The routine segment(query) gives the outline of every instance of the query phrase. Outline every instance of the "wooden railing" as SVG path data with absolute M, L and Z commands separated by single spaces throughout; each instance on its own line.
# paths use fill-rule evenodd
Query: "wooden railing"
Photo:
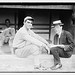
M 32 30 L 36 33 L 40 35 L 44 38 L 48 40 L 49 40 L 50 34 L 50 25 L 48 24 L 33 24 L 33 26 Z M 18 30 L 18 24 L 10 24 L 10 26 L 15 28 L 15 30 Z M 3 26 L 4 28 L 5 24 L 3 23 L 1 24 L 0 22 L 0 28 L 1 30 Z

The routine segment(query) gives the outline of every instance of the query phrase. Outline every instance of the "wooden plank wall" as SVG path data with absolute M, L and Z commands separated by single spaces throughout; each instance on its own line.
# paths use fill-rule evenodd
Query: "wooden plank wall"
M 33 25 L 34 28 L 31 29 L 37 34 L 38 34 L 47 40 L 49 40 L 49 24 L 42 24 L 44 25 L 40 24 L 36 24 L 38 25 Z

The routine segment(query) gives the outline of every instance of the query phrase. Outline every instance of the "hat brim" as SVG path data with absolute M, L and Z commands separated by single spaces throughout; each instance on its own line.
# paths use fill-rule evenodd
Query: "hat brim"
M 34 18 L 29 18 L 31 19 L 27 19 L 30 20 L 34 21 Z
M 63 26 L 65 24 L 61 23 L 59 24 L 54 24 L 50 27 L 53 28 L 57 25 Z

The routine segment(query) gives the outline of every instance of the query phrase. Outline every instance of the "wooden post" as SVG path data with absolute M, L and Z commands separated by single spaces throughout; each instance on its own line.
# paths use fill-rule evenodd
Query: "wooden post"
M 17 15 L 16 17 L 17 12 L 15 10 L 14 16 L 15 28 L 15 33 L 16 31 L 16 19 Z
M 49 42 L 50 44 L 50 40 L 51 32 L 51 21 L 52 17 L 51 19 L 52 15 L 51 17 L 51 12 L 50 10 L 50 14 L 49 17 L 50 15 L 49 22 Z
M 74 42 L 75 40 L 75 5 L 73 5 L 73 9 L 72 18 L 72 24 L 74 28 Z

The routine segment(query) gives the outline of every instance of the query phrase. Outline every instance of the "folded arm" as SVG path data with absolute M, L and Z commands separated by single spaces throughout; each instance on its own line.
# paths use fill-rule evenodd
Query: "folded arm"
M 74 42 L 73 38 L 70 32 L 69 34 L 68 32 L 67 36 L 67 40 L 69 44 L 70 45 L 65 45 L 65 46 L 64 50 L 67 51 L 72 51 L 75 45 Z
M 41 46 L 45 44 L 31 36 L 26 32 L 23 32 L 22 34 L 22 38 L 25 40 L 30 42 L 38 46 Z
M 31 32 L 33 36 L 34 37 L 40 41 L 44 43 L 48 46 L 49 46 L 49 43 L 43 38 L 37 34 L 35 34 L 32 30 Z
M 32 36 L 27 33 L 24 32 L 23 39 L 28 41 L 40 47 L 44 47 L 47 51 L 48 49 L 48 54 L 50 50 L 49 49 L 47 45 L 45 45 L 47 44 L 41 41 L 42 37 L 39 41 L 38 37 L 39 38 L 37 34 L 33 33 Z

